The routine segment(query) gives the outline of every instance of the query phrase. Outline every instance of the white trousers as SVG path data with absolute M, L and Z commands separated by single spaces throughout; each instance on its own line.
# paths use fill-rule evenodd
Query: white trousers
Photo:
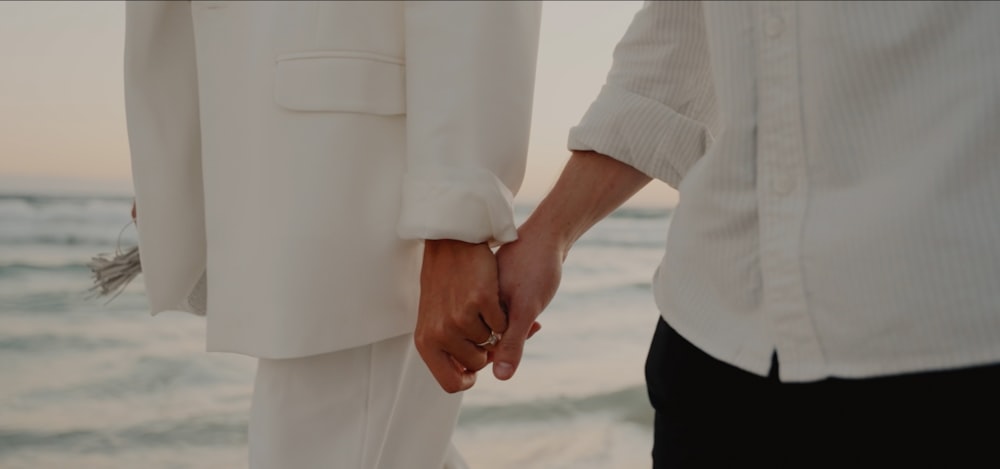
M 250 418 L 249 439 L 250 469 L 462 469 L 468 467 L 451 444 L 451 438 L 461 404 L 461 394 L 447 394 L 437 384 L 415 350 L 411 333 L 368 345 L 326 354 L 294 359 L 259 359 Z

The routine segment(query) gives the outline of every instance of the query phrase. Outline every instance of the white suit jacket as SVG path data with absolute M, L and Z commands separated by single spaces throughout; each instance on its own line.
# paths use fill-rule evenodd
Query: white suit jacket
M 333 352 L 413 331 L 419 290 L 421 239 L 507 242 L 516 238 L 511 205 L 523 175 L 528 136 L 541 4 L 534 2 L 128 2 L 125 52 L 126 104 L 144 281 L 153 313 L 168 310 L 198 312 L 196 284 L 207 270 L 208 349 L 269 358 L 286 358 Z

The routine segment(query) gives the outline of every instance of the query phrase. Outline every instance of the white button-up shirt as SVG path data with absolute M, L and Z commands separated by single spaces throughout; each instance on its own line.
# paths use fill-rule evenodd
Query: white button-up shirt
M 655 298 L 663 316 L 679 332 L 710 355 L 754 373 L 767 374 L 772 353 L 778 353 L 782 381 L 807 381 L 833 376 L 853 378 L 971 366 L 1000 361 L 1000 3 L 808 2 L 647 2 L 618 46 L 607 83 L 569 139 L 570 148 L 608 154 L 678 188 L 682 197 L 674 213 L 666 254 L 654 280 Z

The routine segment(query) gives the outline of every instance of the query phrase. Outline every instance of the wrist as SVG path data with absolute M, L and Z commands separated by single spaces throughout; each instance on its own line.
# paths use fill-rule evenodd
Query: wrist
M 479 246 L 485 245 L 488 243 L 473 243 L 452 239 L 424 239 L 424 252 L 425 256 L 439 254 L 447 252 L 453 252 L 467 250 Z
M 559 252 L 560 259 L 564 261 L 578 236 L 568 223 L 560 222 L 556 217 L 546 217 L 544 211 L 540 206 L 521 226 L 518 230 L 518 237 L 520 242 L 529 242 L 546 248 L 546 252 Z

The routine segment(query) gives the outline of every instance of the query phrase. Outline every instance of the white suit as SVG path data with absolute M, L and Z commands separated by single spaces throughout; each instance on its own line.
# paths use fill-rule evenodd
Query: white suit
M 127 111 L 144 278 L 153 313 L 171 309 L 198 312 L 197 280 L 207 271 L 208 350 L 241 353 L 272 360 L 306 357 L 365 346 L 412 332 L 415 323 L 422 239 L 456 239 L 471 242 L 514 240 L 512 198 L 522 179 L 527 144 L 541 4 L 531 2 L 128 2 L 125 62 Z

